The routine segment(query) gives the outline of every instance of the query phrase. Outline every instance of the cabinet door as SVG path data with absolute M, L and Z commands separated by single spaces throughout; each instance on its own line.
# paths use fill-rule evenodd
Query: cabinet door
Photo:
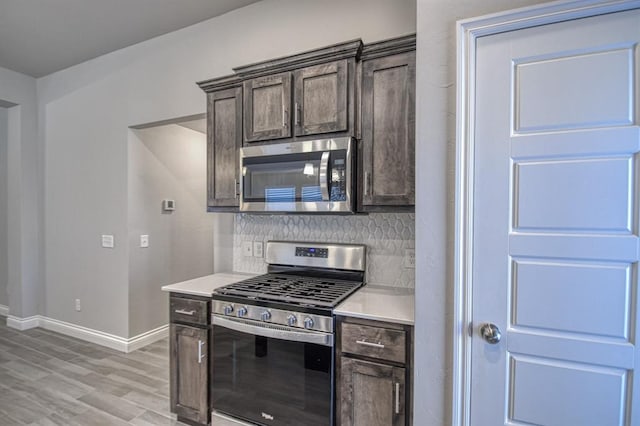
M 209 418 L 208 395 L 208 329 L 187 326 L 176 324 L 170 324 L 170 369 L 171 373 L 170 392 L 172 412 L 185 419 L 204 424 L 208 423 Z
M 362 86 L 362 140 L 361 145 L 362 165 L 360 210 L 367 211 L 392 210 L 394 206 L 413 206 L 415 202 L 414 178 L 415 172 L 414 158 L 415 122 L 415 51 L 365 61 L 363 65 Z
M 256 78 L 244 82 L 244 142 L 249 142 L 289 137 L 291 136 L 290 122 L 291 100 L 291 72 Z
M 237 87 L 208 94 L 207 132 L 208 136 L 207 151 L 208 155 L 207 168 L 207 174 L 208 206 L 213 210 L 234 210 L 239 206 L 238 192 L 239 160 L 238 151 L 242 143 L 242 87 Z
M 405 426 L 405 369 L 346 357 L 341 357 L 341 376 L 339 385 L 341 389 L 338 414 L 339 418 L 339 426 Z
M 294 111 L 295 135 L 300 136 L 333 132 L 346 131 L 348 124 L 348 66 L 347 59 L 335 62 L 308 67 L 295 71 L 294 76 L 295 80 Z

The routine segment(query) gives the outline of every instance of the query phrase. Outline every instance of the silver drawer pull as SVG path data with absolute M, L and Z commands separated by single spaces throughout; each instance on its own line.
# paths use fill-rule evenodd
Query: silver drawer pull
M 204 359 L 205 355 L 202 350 L 205 343 L 204 341 L 200 340 L 198 342 L 198 363 L 201 364 L 203 359 Z
M 364 340 L 356 340 L 356 343 L 361 345 L 373 347 L 381 349 L 385 349 L 385 345 L 378 343 L 368 342 Z
M 192 316 L 194 315 L 196 311 L 194 310 L 187 311 L 183 309 L 179 309 L 174 311 L 176 314 L 180 314 Z

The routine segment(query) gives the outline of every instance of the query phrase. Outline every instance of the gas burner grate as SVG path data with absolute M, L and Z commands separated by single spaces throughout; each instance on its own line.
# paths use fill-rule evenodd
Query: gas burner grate
M 275 301 L 303 305 L 333 308 L 362 284 L 362 282 L 333 279 L 310 277 L 282 274 L 266 274 L 225 286 L 215 290 L 219 294 L 247 297 L 251 299 Z

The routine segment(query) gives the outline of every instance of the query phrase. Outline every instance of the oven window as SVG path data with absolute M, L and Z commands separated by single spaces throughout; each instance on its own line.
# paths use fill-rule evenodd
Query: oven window
M 212 386 L 212 406 L 215 410 L 260 424 L 269 425 L 287 425 L 326 426 L 332 424 L 332 347 L 263 337 L 231 330 L 215 325 L 213 329 Z

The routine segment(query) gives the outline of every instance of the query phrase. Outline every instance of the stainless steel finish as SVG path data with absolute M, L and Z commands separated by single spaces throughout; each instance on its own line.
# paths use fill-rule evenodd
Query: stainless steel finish
M 314 325 L 314 322 L 312 318 L 308 317 L 307 316 L 304 320 L 304 325 L 305 329 L 312 329 Z
M 385 345 L 378 343 L 369 342 L 362 340 L 356 340 L 356 343 L 361 345 L 383 349 L 385 348 Z
M 497 344 L 501 339 L 501 333 L 499 328 L 495 324 L 489 323 L 484 323 L 480 328 L 480 332 L 484 340 L 491 344 Z
M 239 189 L 239 185 L 238 179 L 234 179 L 234 185 L 235 197 L 236 199 L 239 198 L 240 194 Z
M 271 319 L 271 313 L 268 311 L 266 310 L 262 312 L 260 316 L 261 320 L 266 322 L 267 321 Z
M 328 167 L 330 155 L 330 151 L 325 151 L 322 155 L 320 164 L 319 173 L 319 180 L 321 191 L 323 201 L 329 201 L 328 173 Z
M 177 314 L 179 314 L 192 316 L 194 315 L 196 311 L 194 310 L 187 311 L 183 309 L 178 309 L 173 311 Z
M 282 127 L 287 127 L 286 119 L 285 114 L 286 116 L 286 111 L 284 103 L 282 106 Z
M 308 317 L 312 319 L 314 324 L 311 330 L 328 333 L 333 333 L 334 327 L 333 317 L 311 314 L 305 314 L 295 311 L 293 306 L 291 310 L 286 310 L 271 308 L 267 309 L 271 316 L 269 322 L 270 324 L 285 325 L 289 325 L 289 317 L 293 316 L 296 320 L 290 328 L 304 330 L 303 318 Z M 236 318 L 231 313 L 225 315 L 225 307 L 230 305 L 235 309 L 239 309 L 246 306 L 247 312 L 243 319 L 256 321 L 257 322 L 262 322 L 261 314 L 265 311 L 264 307 L 243 304 L 235 304 L 224 301 L 217 300 L 213 300 L 212 305 L 212 313 L 221 316 L 225 316 L 231 318 Z
M 287 316 L 287 323 L 289 326 L 293 326 L 295 325 L 297 321 L 297 317 L 295 315 L 291 314 Z
M 224 314 L 226 315 L 230 315 L 234 310 L 234 309 L 233 305 L 226 305 L 223 309 Z
M 203 359 L 204 359 L 205 354 L 204 356 L 202 349 L 204 345 L 205 342 L 201 340 L 198 340 L 198 363 L 201 364 Z
M 364 174 L 364 178 L 363 187 L 364 195 L 369 196 L 370 194 L 370 188 L 369 184 L 370 178 L 370 172 L 365 172 Z
M 238 317 L 242 317 L 246 316 L 248 312 L 248 308 L 245 306 L 243 306 L 238 309 L 237 314 Z
M 352 199 L 353 173 L 352 160 L 355 148 L 355 139 L 348 137 L 305 141 L 244 147 L 240 149 L 240 170 L 242 170 L 244 158 L 263 156 L 270 156 L 336 150 L 346 150 L 345 186 L 346 194 L 346 201 L 298 202 L 269 203 L 263 202 L 245 202 L 240 195 L 239 211 L 264 212 L 297 212 L 320 213 L 352 213 L 353 206 Z M 240 173 L 240 188 L 242 188 L 243 173 Z
M 290 241 L 268 241 L 266 244 L 265 261 L 270 264 L 303 266 L 361 271 L 365 271 L 366 246 L 357 244 L 319 243 L 298 242 Z M 329 258 L 303 257 L 295 256 L 295 247 L 311 247 L 324 249 L 328 249 L 329 253 Z
M 334 337 L 332 333 L 314 332 L 270 324 L 258 323 L 246 320 L 230 319 L 213 314 L 212 317 L 212 322 L 214 326 L 219 326 L 243 333 L 284 340 L 317 344 L 325 346 L 333 346 L 334 342 Z
M 395 414 L 399 414 L 400 412 L 400 383 L 395 383 Z

